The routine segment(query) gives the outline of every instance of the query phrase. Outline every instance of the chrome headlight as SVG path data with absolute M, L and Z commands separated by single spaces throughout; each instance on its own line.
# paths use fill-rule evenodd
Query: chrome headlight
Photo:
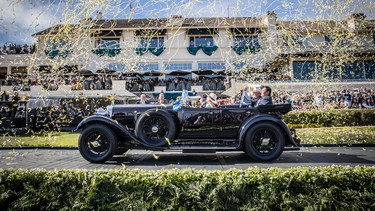
M 112 117 L 113 111 L 113 106 L 107 106 L 107 114 L 110 116 L 108 117 Z
M 108 113 L 108 111 L 107 110 L 102 108 L 103 107 L 101 107 L 97 109 L 96 114 L 97 115 L 107 115 Z

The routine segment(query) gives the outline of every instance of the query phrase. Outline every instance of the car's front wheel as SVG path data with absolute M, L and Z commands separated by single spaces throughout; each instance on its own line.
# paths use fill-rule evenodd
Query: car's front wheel
M 79 138 L 78 144 L 79 150 L 83 158 L 90 162 L 95 163 L 99 163 L 104 162 L 112 158 L 116 151 L 117 147 L 117 139 L 112 130 L 106 126 L 101 124 L 93 124 L 83 129 L 83 130 Z
M 278 158 L 282 154 L 285 144 L 285 138 L 280 128 L 274 124 L 269 122 L 260 122 L 250 127 L 246 134 L 244 142 L 245 146 L 245 150 L 248 156 L 257 161 L 266 162 L 274 160 Z

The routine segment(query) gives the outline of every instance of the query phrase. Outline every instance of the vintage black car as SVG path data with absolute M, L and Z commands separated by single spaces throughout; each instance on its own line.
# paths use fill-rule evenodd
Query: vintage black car
M 216 108 L 194 108 L 182 105 L 176 110 L 176 106 L 152 105 L 134 105 L 112 105 L 92 116 L 85 119 L 76 128 L 81 131 L 78 144 L 80 153 L 87 161 L 95 163 L 104 162 L 110 159 L 117 154 L 124 154 L 128 149 L 141 148 L 160 151 L 171 150 L 182 150 L 182 152 L 191 152 L 244 151 L 252 159 L 263 162 L 271 161 L 279 157 L 287 146 L 298 150 L 299 142 L 294 132 L 282 121 L 281 116 L 291 110 L 291 104 L 264 105 L 256 108 L 240 105 L 229 105 Z

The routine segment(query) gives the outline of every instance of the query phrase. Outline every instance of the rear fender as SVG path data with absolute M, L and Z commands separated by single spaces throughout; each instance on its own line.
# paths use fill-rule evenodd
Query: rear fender
M 259 114 L 261 115 L 256 115 L 244 121 L 239 130 L 239 140 L 242 147 L 243 143 L 246 133 L 250 127 L 256 123 L 265 121 L 274 123 L 280 127 L 286 139 L 286 145 L 290 145 L 298 146 L 295 142 L 292 136 L 292 134 L 290 130 L 284 121 L 272 115 L 266 114 Z
M 163 148 L 159 148 L 150 146 L 146 143 L 139 139 L 130 131 L 125 127 L 116 121 L 108 117 L 99 115 L 94 115 L 85 119 L 79 123 L 76 130 L 79 130 L 84 128 L 89 125 L 94 124 L 100 123 L 106 125 L 116 133 L 116 135 L 120 135 L 122 137 L 133 140 L 138 143 L 145 147 L 146 149 L 159 150 L 163 150 Z

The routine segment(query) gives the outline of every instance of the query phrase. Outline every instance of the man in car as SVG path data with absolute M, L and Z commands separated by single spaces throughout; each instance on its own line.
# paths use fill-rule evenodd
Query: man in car
M 261 87 L 257 86 L 256 88 L 255 86 L 252 92 L 251 101 L 251 107 L 254 107 L 257 103 L 261 97 Z
M 206 108 L 216 108 L 218 107 L 217 96 L 216 94 L 212 93 L 210 93 L 207 97 L 207 101 Z
M 271 94 L 271 88 L 267 86 L 263 86 L 261 90 L 261 97 L 257 102 L 255 106 L 256 107 L 258 107 L 260 105 L 269 105 L 273 104 Z

